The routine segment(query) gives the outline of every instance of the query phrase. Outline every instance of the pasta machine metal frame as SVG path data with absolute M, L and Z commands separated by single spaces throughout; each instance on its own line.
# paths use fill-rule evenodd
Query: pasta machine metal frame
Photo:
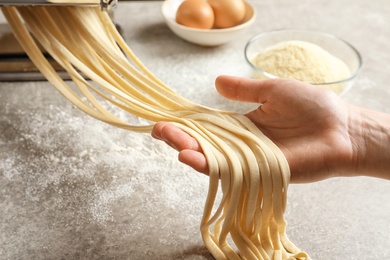
M 0 81 L 31 81 L 46 80 L 33 63 L 28 57 L 14 36 L 7 24 L 0 24 Z M 32 5 L 37 6 L 41 5 L 48 6 L 50 5 L 55 6 L 61 5 L 62 6 L 66 5 L 73 6 L 72 0 L 67 0 L 69 3 L 54 3 L 49 0 L 0 0 L 0 6 L 9 6 Z M 111 11 L 117 5 L 118 0 L 93 0 L 82 0 L 84 5 L 100 5 L 102 10 Z M 45 54 L 55 70 L 58 72 L 61 77 L 65 80 L 69 79 L 68 74 L 47 54 Z M 80 6 L 80 3 L 76 4 Z

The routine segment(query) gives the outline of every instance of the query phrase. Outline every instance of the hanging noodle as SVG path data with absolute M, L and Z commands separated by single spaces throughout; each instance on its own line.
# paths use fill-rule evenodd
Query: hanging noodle
M 245 116 L 225 111 L 220 111 L 195 104 L 177 94 L 153 75 L 134 54 L 123 40 L 106 12 L 101 12 L 98 7 L 53 7 L 10 6 L 1 8 L 15 36 L 31 59 L 47 79 L 66 98 L 82 111 L 97 119 L 118 127 L 138 132 L 150 133 L 155 122 L 162 121 L 171 122 L 194 137 L 201 145 L 209 166 L 209 188 L 200 227 L 202 237 L 207 248 L 216 259 L 311 259 L 308 255 L 300 250 L 290 242 L 286 235 L 286 222 L 283 216 L 286 208 L 287 192 L 290 176 L 288 163 L 279 148 L 271 141 Z M 109 101 L 117 108 L 144 119 L 151 123 L 144 125 L 130 125 L 116 117 L 101 104 L 101 100 Z M 58 75 L 37 46 L 36 40 L 68 73 L 78 90 L 74 90 Z M 217 193 L 221 188 L 222 194 L 217 207 Z

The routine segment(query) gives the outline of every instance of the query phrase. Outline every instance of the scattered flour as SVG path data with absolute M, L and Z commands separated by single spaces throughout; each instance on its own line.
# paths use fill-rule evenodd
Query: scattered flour
M 90 212 L 94 219 L 96 221 L 100 224 L 104 224 L 107 220 L 112 220 L 112 209 L 111 207 L 114 202 L 120 199 L 133 196 L 134 190 L 132 186 L 128 184 L 120 184 L 122 185 L 115 186 L 109 189 L 101 190 L 98 189 L 96 192 L 97 196 L 91 203 L 89 207 Z
M 51 104 L 44 109 L 35 107 L 23 110 L 19 108 L 11 108 L 7 110 L 0 129 L 4 137 L 0 139 L 0 147 L 3 151 L 0 166 L 0 177 L 12 187 L 19 187 L 22 196 L 31 203 L 43 206 L 46 212 L 63 212 L 57 216 L 67 222 L 71 221 L 73 225 L 85 225 L 85 223 L 94 223 L 104 226 L 121 218 L 130 218 L 128 228 L 133 234 L 143 220 L 133 221 L 154 211 L 164 210 L 184 212 L 180 217 L 184 222 L 189 208 L 200 215 L 188 215 L 189 222 L 198 223 L 207 191 L 207 178 L 194 174 L 185 173 L 187 167 L 177 162 L 177 152 L 167 146 L 162 142 L 153 140 L 149 135 L 136 133 L 113 127 L 81 113 L 77 110 L 68 107 L 64 109 L 61 105 Z M 147 123 L 120 110 L 113 111 L 119 119 L 135 124 Z M 161 227 L 168 227 L 177 223 L 176 218 L 171 216 L 163 221 Z M 183 204 L 183 187 L 185 187 L 185 194 L 193 204 Z M 129 212 L 128 216 L 117 216 L 118 212 Z M 204 190 L 204 196 L 199 196 L 199 190 Z M 151 225 L 161 220 L 153 220 Z M 157 214 L 149 217 L 159 218 Z

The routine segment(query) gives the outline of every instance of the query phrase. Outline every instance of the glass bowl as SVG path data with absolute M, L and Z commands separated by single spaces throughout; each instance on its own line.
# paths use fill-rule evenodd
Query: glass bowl
M 293 29 L 284 29 L 265 32 L 252 37 L 245 46 L 245 56 L 247 61 L 253 70 L 253 78 L 279 78 L 255 66 L 252 61 L 257 54 L 274 45 L 281 42 L 297 40 L 312 43 L 322 48 L 345 63 L 351 73 L 348 77 L 332 82 L 324 82 L 318 83 L 306 82 L 315 85 L 321 86 L 329 89 L 340 95 L 345 94 L 352 86 L 362 66 L 362 59 L 360 53 L 349 43 L 331 34 L 316 31 Z

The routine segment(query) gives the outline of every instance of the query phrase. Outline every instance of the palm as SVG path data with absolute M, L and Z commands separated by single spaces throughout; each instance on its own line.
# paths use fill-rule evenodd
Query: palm
M 308 85 L 303 85 L 294 81 L 282 81 L 277 85 L 273 85 L 267 92 L 266 99 L 260 103 L 264 103 L 257 109 L 247 114 L 250 119 L 272 140 L 279 146 L 285 155 L 289 163 L 292 174 L 292 181 L 299 182 L 314 181 L 330 177 L 339 173 L 333 168 L 336 158 L 343 158 L 352 152 L 348 134 L 347 122 L 348 116 L 345 107 L 346 105 L 332 93 L 320 90 Z

